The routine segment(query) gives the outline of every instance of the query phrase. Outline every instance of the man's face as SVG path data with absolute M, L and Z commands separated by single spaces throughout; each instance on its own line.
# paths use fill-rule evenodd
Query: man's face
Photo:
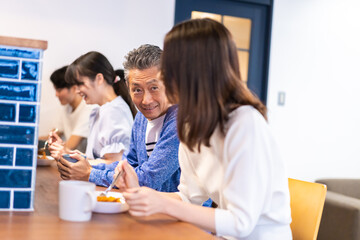
M 129 87 L 130 93 L 132 100 L 138 109 L 148 120 L 152 120 L 157 118 L 166 113 L 170 105 L 166 96 L 165 91 L 165 87 L 162 81 L 158 77 L 159 69 L 155 66 L 144 70 L 133 69 L 129 71 L 128 77 L 129 83 Z
M 62 105 L 66 105 L 72 103 L 72 100 L 73 102 L 75 97 L 76 91 L 77 86 L 74 86 L 70 88 L 55 88 L 56 94 L 56 96 L 59 100 L 61 104 Z

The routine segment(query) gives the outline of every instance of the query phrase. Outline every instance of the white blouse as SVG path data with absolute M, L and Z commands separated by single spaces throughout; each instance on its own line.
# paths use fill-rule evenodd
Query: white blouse
M 129 107 L 122 97 L 118 96 L 114 100 L 94 109 L 90 115 L 89 125 L 90 127 L 90 133 L 87 141 L 86 156 L 91 159 L 100 158 L 109 153 L 118 153 L 123 150 L 128 150 L 130 143 L 131 130 L 133 122 L 133 118 Z
M 225 138 L 217 127 L 210 140 L 211 147 L 201 146 L 201 152 L 192 152 L 181 142 L 179 149 L 179 159 L 181 170 L 180 184 L 178 188 L 180 197 L 185 201 L 200 205 L 210 197 L 219 206 L 215 211 L 215 223 L 217 235 L 232 239 L 249 239 L 266 240 L 270 239 L 285 240 L 293 239 L 290 228 L 291 217 L 290 202 L 288 186 L 288 179 L 286 173 L 285 165 L 280 156 L 276 145 L 265 119 L 257 110 L 250 106 L 242 106 L 232 112 L 226 127 L 226 134 Z

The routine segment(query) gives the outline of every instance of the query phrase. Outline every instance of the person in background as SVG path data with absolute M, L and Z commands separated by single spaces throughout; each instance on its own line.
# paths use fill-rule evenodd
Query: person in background
M 136 175 L 140 185 L 149 187 L 164 192 L 172 192 L 177 191 L 177 187 L 179 183 L 180 173 L 178 158 L 178 153 L 179 141 L 176 128 L 176 122 L 177 106 L 169 104 L 165 92 L 165 88 L 162 82 L 158 78 L 162 50 L 157 46 L 146 44 L 128 53 L 124 66 L 126 79 L 128 83 L 131 98 L 139 111 L 135 118 L 132 130 L 130 147 L 128 152 L 124 157 L 128 167 L 134 169 L 132 173 Z M 98 185 L 105 186 L 110 185 L 113 179 L 115 167 L 118 165 L 118 161 L 111 164 L 99 164 L 91 167 L 84 159 L 79 158 L 79 162 L 75 164 L 67 163 L 67 171 L 62 175 L 63 179 L 83 180 L 93 182 Z
M 130 208 L 130 214 L 137 216 L 145 216 L 157 213 L 164 213 L 183 221 L 192 223 L 225 238 L 234 239 L 249 239 L 266 240 L 270 239 L 285 240 L 293 239 L 290 227 L 291 217 L 288 181 L 284 162 L 281 158 L 273 136 L 266 121 L 266 108 L 257 97 L 253 95 L 241 80 L 236 46 L 229 31 L 220 23 L 210 19 L 197 19 L 183 22 L 173 27 L 165 37 L 161 68 L 161 76 L 165 84 L 167 96 L 170 102 L 179 106 L 177 124 L 180 142 L 179 151 L 179 159 L 181 170 L 180 182 L 177 193 L 161 193 L 146 187 L 139 187 L 133 169 L 124 164 L 118 167 L 126 173 L 117 183 L 126 189 L 123 194 Z M 217 209 L 198 206 L 209 197 L 217 204 Z
M 60 115 L 56 125 L 56 127 L 58 130 L 57 134 L 64 140 L 64 147 L 69 150 L 74 149 L 78 149 L 81 151 L 85 151 L 86 147 L 86 140 L 88 136 L 89 132 L 89 117 L 90 113 L 93 108 L 93 105 L 87 105 L 82 101 L 82 97 L 77 93 L 78 89 L 77 85 L 65 82 L 65 73 L 67 69 L 67 66 L 65 66 L 56 70 L 51 74 L 50 79 L 53 84 L 54 88 L 56 92 L 56 96 L 59 100 L 62 106 Z M 39 137 L 39 139 L 46 139 L 47 137 Z
M 90 159 L 103 158 L 112 161 L 121 159 L 123 152 L 129 149 L 131 130 L 133 122 L 133 118 L 137 111 L 130 98 L 125 81 L 116 76 L 114 69 L 106 57 L 100 53 L 92 51 L 85 54 L 76 59 L 68 68 L 66 72 L 66 81 L 78 86 L 80 95 L 87 104 L 96 104 L 99 106 L 94 108 L 90 115 L 90 132 L 87 143 L 86 152 L 86 158 Z M 58 160 L 58 168 L 61 175 L 64 178 L 69 170 L 66 160 L 62 158 L 62 154 L 66 152 L 62 144 L 61 140 L 56 133 L 50 134 L 49 149 L 53 157 Z M 79 160 L 84 158 L 81 153 L 72 150 L 70 157 Z

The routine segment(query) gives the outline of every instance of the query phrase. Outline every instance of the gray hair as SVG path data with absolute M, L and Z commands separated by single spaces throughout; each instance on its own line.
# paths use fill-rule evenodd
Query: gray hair
M 155 66 L 160 67 L 160 59 L 162 52 L 162 51 L 158 46 L 147 44 L 143 44 L 145 45 L 141 45 L 139 48 L 131 50 L 125 57 L 125 62 L 123 63 L 125 76 L 125 79 L 128 80 L 128 74 L 130 70 L 135 69 L 144 70 Z

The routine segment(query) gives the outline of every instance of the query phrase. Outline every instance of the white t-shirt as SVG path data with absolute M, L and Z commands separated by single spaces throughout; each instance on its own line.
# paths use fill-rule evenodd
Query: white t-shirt
M 74 111 L 70 105 L 63 106 L 61 110 L 62 111 L 59 118 L 58 122 L 57 127 L 60 131 L 64 133 L 65 141 L 69 139 L 72 135 L 80 136 L 86 138 L 78 145 L 77 149 L 81 151 L 85 151 L 86 145 L 86 139 L 89 134 L 89 117 L 91 112 L 95 105 L 88 105 L 82 100 Z
M 107 153 L 119 153 L 123 150 L 125 151 L 129 149 L 132 125 L 133 123 L 133 117 L 130 109 L 126 102 L 122 98 L 120 95 L 113 100 L 99 107 L 94 108 L 90 115 L 90 122 L 89 120 L 90 132 L 87 142 L 86 155 L 89 159 L 94 159 L 103 157 Z
M 242 106 L 232 112 L 226 126 L 226 137 L 222 135 L 217 127 L 210 139 L 210 147 L 201 146 L 201 153 L 197 152 L 197 148 L 192 152 L 181 142 L 179 149 L 179 160 L 181 171 L 179 194 L 182 199 L 200 205 L 210 197 L 219 206 L 215 211 L 215 224 L 217 235 L 232 239 L 246 239 L 267 240 L 271 239 L 286 240 L 292 239 L 290 225 L 291 219 L 290 200 L 285 165 L 280 156 L 274 139 L 265 120 L 257 110 L 250 106 Z
M 150 156 L 159 138 L 160 133 L 163 126 L 163 124 L 166 114 L 163 115 L 150 121 L 148 119 L 148 124 L 147 124 L 145 140 L 146 149 L 148 157 Z

